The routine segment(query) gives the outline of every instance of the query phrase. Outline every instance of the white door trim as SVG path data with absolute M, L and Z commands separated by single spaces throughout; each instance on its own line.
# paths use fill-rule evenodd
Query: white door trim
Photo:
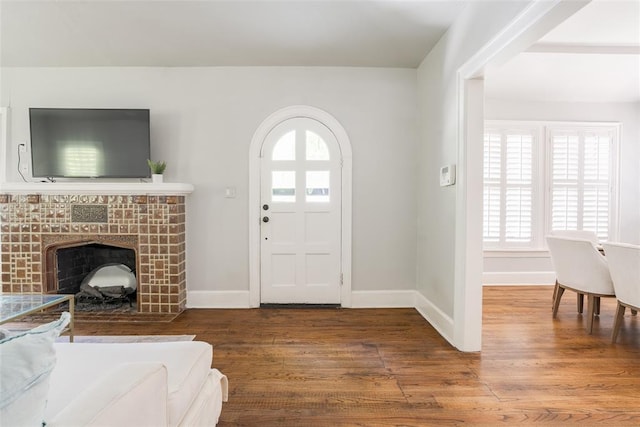
M 484 74 L 484 69 L 488 64 L 501 62 L 521 52 L 557 25 L 586 5 L 590 0 L 535 0 L 498 35 L 458 69 L 457 76 L 458 114 L 458 157 L 456 203 L 456 215 L 454 299 L 454 330 L 453 345 L 463 351 L 480 351 L 482 344 L 482 264 L 483 260 L 482 245 L 482 190 L 482 163 L 471 160 L 481 158 L 482 124 L 484 117 L 482 102 L 484 86 L 482 80 L 473 80 Z
M 261 190 L 260 185 L 260 157 L 261 149 L 265 139 L 271 130 L 280 123 L 286 120 L 299 117 L 304 117 L 314 119 L 327 126 L 337 139 L 342 154 L 342 171 L 341 254 L 342 274 L 341 307 L 351 307 L 352 208 L 352 153 L 350 141 L 344 128 L 332 115 L 318 108 L 302 105 L 285 107 L 275 112 L 265 119 L 258 127 L 253 136 L 249 150 L 249 277 L 249 285 L 250 307 L 259 307 L 260 303 L 260 222 L 261 218 L 260 203 Z

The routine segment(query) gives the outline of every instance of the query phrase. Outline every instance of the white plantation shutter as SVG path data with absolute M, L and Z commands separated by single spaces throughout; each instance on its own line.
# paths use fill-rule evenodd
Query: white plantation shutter
M 493 130 L 489 129 L 485 131 L 484 150 L 484 196 L 483 239 L 486 246 L 526 246 L 531 245 L 534 237 L 533 216 L 534 152 L 537 131 L 529 129 L 511 129 Z
M 555 230 L 593 230 L 601 241 L 614 239 L 616 227 L 616 166 L 619 125 L 607 123 L 487 121 L 485 125 L 484 146 L 484 180 L 483 241 L 486 249 L 544 249 L 545 235 Z M 545 138 L 548 144 L 538 143 Z M 549 190 L 545 195 L 543 188 Z
M 551 179 L 552 183 L 551 198 L 551 230 L 578 230 L 578 178 L 579 140 L 575 135 L 559 135 L 552 136 L 551 153 Z
M 601 241 L 610 239 L 610 224 L 612 205 L 611 184 L 612 180 L 611 163 L 615 128 L 589 129 L 583 126 L 570 129 L 549 129 L 550 158 L 551 166 L 550 174 L 551 230 L 585 230 L 594 231 Z
M 505 225 L 505 242 L 529 243 L 532 239 L 532 190 L 533 182 L 532 178 L 533 144 L 533 134 L 507 134 L 506 139 L 506 165 L 505 184 L 506 188 Z
M 484 195 L 483 238 L 485 242 L 492 243 L 500 243 L 501 218 L 501 166 L 502 162 L 501 135 L 494 133 L 486 133 L 484 143 Z
M 612 144 L 611 134 L 597 134 L 590 132 L 584 136 L 584 150 L 583 211 L 583 229 L 594 231 L 602 242 L 609 239 L 609 223 L 610 183 L 610 151 Z

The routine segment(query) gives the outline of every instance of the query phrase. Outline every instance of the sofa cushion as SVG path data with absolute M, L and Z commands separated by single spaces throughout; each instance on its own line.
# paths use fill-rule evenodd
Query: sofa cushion
M 56 356 L 53 343 L 70 321 L 70 314 L 66 312 L 58 320 L 21 333 L 6 336 L 6 331 L 0 341 L 0 425 L 15 426 L 36 426 L 42 424 L 49 387 L 50 375 L 56 363 Z
M 156 362 L 145 362 L 143 363 L 124 363 L 104 372 L 98 379 L 90 383 L 82 392 L 75 395 L 74 400 L 54 417 L 46 419 L 47 427 L 93 426 L 100 427 L 112 426 L 116 427 L 167 426 L 167 370 L 163 364 Z
M 144 343 L 56 343 L 55 347 L 58 354 L 58 362 L 51 376 L 51 394 L 46 413 L 47 417 L 55 415 L 73 400 L 74 396 L 91 383 L 91 379 L 101 376 L 102 371 L 110 369 L 122 363 L 139 362 L 159 362 L 166 366 L 168 374 L 168 422 L 171 427 L 179 424 L 204 383 L 209 373 L 212 361 L 212 346 L 206 342 L 190 342 Z

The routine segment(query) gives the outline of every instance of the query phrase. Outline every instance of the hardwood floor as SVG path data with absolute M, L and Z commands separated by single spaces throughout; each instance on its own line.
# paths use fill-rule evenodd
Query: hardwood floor
M 229 376 L 230 399 L 223 407 L 219 426 L 334 426 L 338 425 L 377 426 L 488 425 L 541 422 L 551 425 L 570 423 L 581 425 L 640 425 L 640 316 L 626 314 L 617 345 L 610 344 L 615 306 L 615 299 L 603 299 L 599 318 L 595 322 L 592 336 L 584 331 L 584 316 L 576 313 L 574 294 L 566 292 L 556 320 L 551 317 L 551 287 L 485 287 L 484 295 L 483 351 L 479 353 L 462 353 L 453 348 L 413 309 L 310 309 L 188 310 L 170 323 L 109 323 L 77 322 L 76 334 L 197 334 L 196 339 L 207 341 L 215 345 L 213 365 Z

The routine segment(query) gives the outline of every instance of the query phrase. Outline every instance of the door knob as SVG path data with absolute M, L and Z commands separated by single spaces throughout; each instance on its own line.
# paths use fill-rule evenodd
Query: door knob
M 268 204 L 264 204 L 262 208 L 264 209 L 262 210 L 266 210 L 265 211 L 269 209 L 269 205 Z
M 268 223 L 269 221 L 269 217 L 265 216 L 265 218 L 264 216 L 262 220 L 264 223 Z

